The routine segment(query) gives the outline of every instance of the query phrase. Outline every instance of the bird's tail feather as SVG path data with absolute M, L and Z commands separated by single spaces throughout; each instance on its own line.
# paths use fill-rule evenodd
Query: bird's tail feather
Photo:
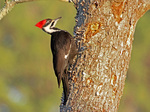
M 68 77 L 68 75 L 66 74 L 64 74 L 62 80 L 63 85 L 64 97 L 64 103 L 63 104 L 65 105 L 68 99 L 69 91 Z
M 59 75 L 57 76 L 58 88 L 60 88 L 61 78 L 62 78 L 61 75 Z M 58 76 L 59 76 L 59 77 L 58 78 Z

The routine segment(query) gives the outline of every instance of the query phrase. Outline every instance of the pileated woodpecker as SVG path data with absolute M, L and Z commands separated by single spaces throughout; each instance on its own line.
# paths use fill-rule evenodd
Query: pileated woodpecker
M 68 98 L 69 92 L 68 77 L 67 73 L 67 69 L 70 64 L 72 64 L 73 59 L 78 53 L 74 38 L 71 35 L 71 34 L 66 31 L 56 28 L 55 26 L 57 22 L 61 17 L 58 18 L 53 20 L 54 19 L 46 19 L 39 22 L 34 26 L 36 26 L 43 30 L 45 32 L 51 35 L 51 48 L 53 56 L 53 66 L 58 83 L 58 87 L 60 88 L 61 79 L 63 84 L 64 98 L 64 102 L 63 104 L 65 105 Z

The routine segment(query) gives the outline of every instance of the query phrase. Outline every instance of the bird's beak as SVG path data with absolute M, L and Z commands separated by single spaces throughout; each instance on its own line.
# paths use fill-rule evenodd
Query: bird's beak
M 62 18 L 63 17 L 59 17 L 53 20 L 54 24 L 50 26 L 52 27 L 50 28 L 55 27 L 56 24 L 58 20 Z
M 56 22 L 63 17 L 59 17 L 53 20 Z

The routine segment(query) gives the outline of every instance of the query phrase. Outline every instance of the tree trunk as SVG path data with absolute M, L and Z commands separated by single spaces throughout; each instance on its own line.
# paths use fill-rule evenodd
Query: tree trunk
M 63 100 L 60 106 L 60 111 L 78 111 L 91 112 L 95 111 L 100 112 L 105 112 L 107 111 L 112 112 L 116 112 L 118 109 L 120 100 L 123 93 L 125 82 L 126 74 L 129 66 L 129 62 L 131 57 L 132 44 L 133 40 L 133 36 L 136 24 L 138 20 L 150 7 L 150 0 L 74 0 L 74 5 L 77 10 L 76 22 L 75 31 L 75 37 L 80 50 L 85 47 L 88 48 L 82 54 L 78 55 L 70 69 L 73 72 L 67 75 L 71 76 L 69 80 L 70 84 L 70 92 L 68 100 L 66 104 L 67 105 L 63 105 Z

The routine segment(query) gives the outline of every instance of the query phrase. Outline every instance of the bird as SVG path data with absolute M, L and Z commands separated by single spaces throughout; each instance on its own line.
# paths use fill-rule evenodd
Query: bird
M 67 101 L 69 94 L 68 73 L 67 75 L 68 68 L 72 63 L 74 58 L 78 53 L 77 46 L 75 42 L 75 40 L 69 32 L 60 29 L 55 27 L 57 21 L 61 19 L 61 17 L 59 17 L 55 19 L 45 19 L 37 23 L 35 26 L 41 29 L 45 32 L 51 35 L 51 49 L 53 57 L 53 66 L 55 74 L 57 78 L 58 86 L 59 89 L 62 80 L 64 96 L 64 100 L 63 104 L 65 105 Z

